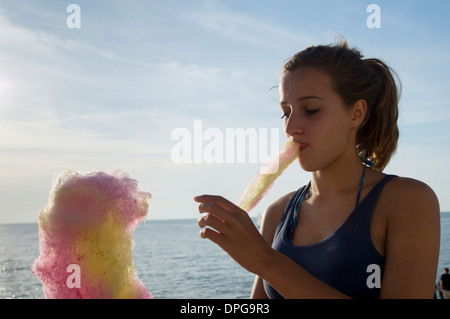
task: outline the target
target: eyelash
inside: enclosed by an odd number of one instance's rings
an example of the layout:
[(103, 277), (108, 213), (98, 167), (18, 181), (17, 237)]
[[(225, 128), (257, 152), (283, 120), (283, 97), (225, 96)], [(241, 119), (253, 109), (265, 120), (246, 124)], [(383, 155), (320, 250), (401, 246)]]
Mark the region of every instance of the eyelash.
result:
[[(318, 109), (315, 109), (311, 110), (305, 110), (305, 112), (307, 116), (311, 116), (315, 114), (320, 110)], [(281, 119), (288, 118), (290, 114), (286, 113), (281, 116)]]
[(316, 114), (319, 110), (320, 109), (314, 109), (310, 110), (305, 110), (305, 113), (308, 115), (312, 115)]

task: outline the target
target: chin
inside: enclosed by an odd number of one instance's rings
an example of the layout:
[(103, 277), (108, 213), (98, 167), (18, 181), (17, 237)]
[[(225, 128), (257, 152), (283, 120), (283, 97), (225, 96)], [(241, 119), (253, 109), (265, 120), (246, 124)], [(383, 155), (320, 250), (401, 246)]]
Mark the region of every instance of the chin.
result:
[(306, 159), (301, 159), (303, 158), (299, 157), (298, 162), (300, 166), (304, 171), (309, 172), (313, 172), (318, 170), (319, 168), (319, 167), (316, 162), (307, 161)]

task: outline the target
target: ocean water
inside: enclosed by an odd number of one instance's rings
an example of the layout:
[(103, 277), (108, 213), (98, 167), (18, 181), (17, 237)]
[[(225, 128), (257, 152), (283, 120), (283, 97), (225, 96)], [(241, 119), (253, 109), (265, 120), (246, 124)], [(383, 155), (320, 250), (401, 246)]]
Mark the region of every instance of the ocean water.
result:
[[(199, 229), (195, 220), (150, 220), (138, 226), (134, 236), (136, 244), (134, 248), (135, 264), (139, 277), (154, 296), (161, 299), (172, 298), (202, 299), (219, 298), (241, 299), (250, 297), (254, 276), (243, 269), (218, 247), (210, 241), (201, 239), (198, 235)], [(31, 271), (31, 265), (39, 255), (38, 224), (0, 224), (0, 299), (11, 298), (44, 298), (41, 281)], [(436, 276), (437, 280), (445, 267), (450, 267), (450, 213), (442, 213), (441, 218), (441, 243), (439, 263)]]
[[(134, 261), (138, 276), (155, 298), (187, 298), (191, 299), (220, 298), (240, 299), (249, 297), (255, 276), (243, 269), (218, 247), (211, 242), (200, 238), (198, 234), (200, 229), (195, 219), (190, 220), (151, 220), (139, 225), (134, 234)], [(38, 224), (0, 224), (0, 298), (44, 298), (41, 281), (31, 272), (31, 267), (34, 261), (39, 255)]]

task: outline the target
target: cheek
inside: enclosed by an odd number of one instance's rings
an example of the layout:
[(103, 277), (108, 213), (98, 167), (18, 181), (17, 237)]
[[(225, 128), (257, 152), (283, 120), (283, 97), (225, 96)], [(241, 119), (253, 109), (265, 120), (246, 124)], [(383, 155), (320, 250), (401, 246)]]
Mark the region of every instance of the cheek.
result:
[(324, 167), (327, 165), (343, 152), (347, 147), (349, 138), (348, 131), (342, 122), (334, 121), (319, 121), (316, 123), (308, 127), (306, 131), (308, 136), (307, 139), (310, 145), (300, 153), (299, 160), (300, 166), (306, 171), (314, 171)]
[(323, 156), (329, 157), (333, 157), (337, 155), (343, 151), (347, 148), (350, 136), (350, 131), (344, 122), (335, 121), (327, 124), (330, 125), (324, 125), (320, 131), (316, 136), (321, 139), (318, 141), (318, 146), (323, 154)]

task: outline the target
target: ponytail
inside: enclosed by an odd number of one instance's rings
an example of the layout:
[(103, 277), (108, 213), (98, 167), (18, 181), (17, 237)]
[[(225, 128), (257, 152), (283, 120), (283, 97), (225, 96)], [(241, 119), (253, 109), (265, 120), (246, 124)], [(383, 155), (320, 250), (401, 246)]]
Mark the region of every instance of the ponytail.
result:
[[(393, 74), (396, 75), (385, 63), (378, 59), (364, 59), (364, 63), (372, 69), (377, 75), (380, 84), (378, 89), (373, 90), (372, 94), (368, 94), (368, 98), (366, 100), (368, 104), (368, 112), (365, 120), (358, 130), (357, 137), (357, 148), (360, 155), (371, 160), (374, 164), (374, 168), (381, 171), (385, 168), (396, 149), (399, 136), (399, 132), (397, 124), (398, 116), (398, 105), (400, 94), (395, 80)], [(400, 80), (398, 82), (400, 87)]]

